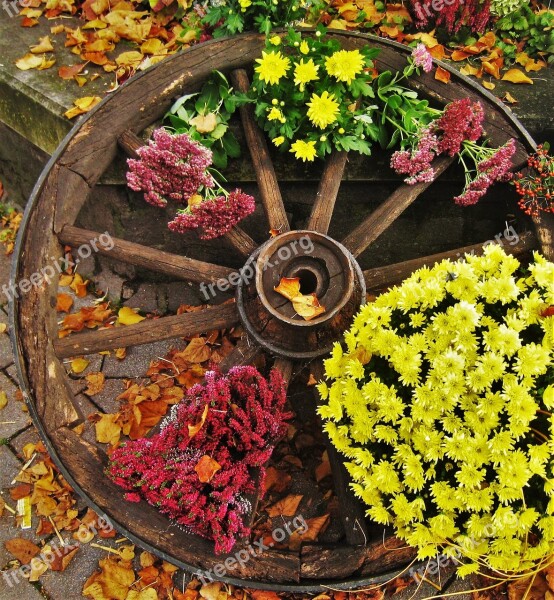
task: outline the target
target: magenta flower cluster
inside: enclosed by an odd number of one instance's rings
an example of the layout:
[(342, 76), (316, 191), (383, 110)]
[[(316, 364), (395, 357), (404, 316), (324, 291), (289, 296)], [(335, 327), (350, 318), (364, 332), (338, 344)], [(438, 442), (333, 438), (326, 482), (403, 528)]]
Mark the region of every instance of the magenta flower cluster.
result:
[(462, 205), (475, 204), (486, 192), (491, 185), (498, 181), (505, 181), (510, 178), (511, 158), (516, 148), (512, 139), (498, 150), (475, 144), (483, 134), (484, 109), (479, 102), (472, 102), (469, 98), (465, 98), (448, 104), (441, 116), (430, 124), (421, 127), (411, 141), (411, 147), (394, 152), (391, 158), (391, 167), (399, 174), (407, 175), (405, 182), (409, 184), (432, 181), (436, 175), (431, 163), (438, 155), (445, 154), (451, 156), (458, 154), (472, 159), (476, 166), (476, 172), (473, 178), (466, 168), (466, 185), (461, 195), (455, 198), (455, 202)]
[(168, 199), (184, 204), (202, 187), (211, 188), (216, 184), (207, 169), (212, 164), (212, 154), (210, 150), (192, 140), (187, 134), (172, 135), (163, 128), (159, 128), (153, 132), (153, 139), (149, 140), (149, 144), (138, 149), (139, 159), (128, 159), (129, 170), (127, 174), (127, 183), (132, 190), (144, 192), (146, 201), (157, 207), (165, 207)]
[(199, 229), (199, 238), (204, 239), (214, 239), (228, 232), (239, 222), (255, 210), (255, 198), (237, 189), (226, 197), (222, 195), (212, 199), (207, 199), (200, 203), (192, 206), (187, 211), (179, 212), (168, 225), (169, 229), (179, 233), (185, 233), (190, 230)]
[(419, 43), (412, 52), (412, 57), (414, 65), (423, 69), (423, 71), (427, 73), (431, 71), (433, 64), (431, 55), (423, 43)]
[(476, 204), (492, 184), (498, 181), (509, 181), (512, 177), (511, 169), (512, 167), (512, 157), (515, 151), (515, 143), (512, 138), (508, 142), (496, 150), (492, 155), (478, 163), (476, 176), (467, 183), (462, 193), (454, 199), (457, 204), (464, 206)]
[[(255, 491), (254, 469), (258, 470), (261, 482), (265, 475), (264, 465), (270, 457), (276, 443), (286, 432), (286, 421), (291, 415), (285, 411), (286, 391), (282, 375), (276, 370), (272, 370), (267, 380), (252, 366), (239, 366), (231, 369), (226, 376), (214, 371), (206, 373), (205, 382), (192, 387), (183, 401), (175, 407), (159, 434), (150, 438), (128, 442), (112, 452), (107, 472), (113, 481), (127, 491), (126, 498), (130, 501), (145, 500), (182, 526), (201, 536), (214, 540), (216, 553), (229, 552), (238, 538), (250, 534), (245, 522), (250, 506), (245, 496)], [(207, 455), (220, 466), (208, 482), (202, 483), (195, 469), (202, 457)]]
[(490, 0), (439, 0), (409, 0), (408, 7), (413, 17), (416, 28), (429, 30), (433, 27), (445, 27), (449, 33), (456, 33), (463, 25), (469, 28), (474, 32), (483, 32), (491, 17), (490, 8)]

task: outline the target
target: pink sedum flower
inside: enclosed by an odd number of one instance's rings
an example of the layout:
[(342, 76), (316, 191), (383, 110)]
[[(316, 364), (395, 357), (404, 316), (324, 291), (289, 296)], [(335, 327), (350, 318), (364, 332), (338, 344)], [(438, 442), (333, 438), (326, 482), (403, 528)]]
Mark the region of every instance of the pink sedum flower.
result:
[(414, 65), (423, 69), (423, 71), (427, 73), (431, 71), (433, 64), (432, 57), (426, 47), (423, 43), (419, 43), (412, 52), (412, 57)]
[(445, 153), (452, 157), (460, 151), (463, 141), (467, 140), (472, 141), (478, 140), (483, 134), (482, 124), (484, 117), (484, 113), (482, 105), (478, 102), (472, 102), (468, 97), (461, 100), (456, 100), (447, 105), (443, 114), (436, 122), (436, 128), (442, 132), (439, 144), (439, 153)]

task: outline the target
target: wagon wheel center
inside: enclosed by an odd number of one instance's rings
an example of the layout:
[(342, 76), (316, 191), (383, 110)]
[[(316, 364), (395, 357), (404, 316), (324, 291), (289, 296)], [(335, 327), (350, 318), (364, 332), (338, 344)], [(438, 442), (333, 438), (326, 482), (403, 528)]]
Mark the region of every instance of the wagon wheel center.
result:
[[(365, 285), (362, 273), (355, 259), (346, 248), (325, 234), (306, 230), (297, 230), (281, 234), (273, 238), (256, 250), (249, 258), (241, 271), (241, 280), (237, 288), (237, 301), (241, 320), (247, 332), (263, 347), (275, 354), (289, 358), (313, 358), (328, 352), (334, 342), (340, 338), (356, 311), (365, 299)], [(325, 309), (313, 318), (305, 319), (291, 300), (275, 290), (285, 279), (298, 279), (299, 294)]]

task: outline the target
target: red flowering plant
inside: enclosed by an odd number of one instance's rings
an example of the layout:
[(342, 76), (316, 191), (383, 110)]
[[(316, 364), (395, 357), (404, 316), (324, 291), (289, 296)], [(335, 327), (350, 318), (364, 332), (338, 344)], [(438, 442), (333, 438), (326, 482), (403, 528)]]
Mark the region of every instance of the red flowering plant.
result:
[(224, 235), (240, 221), (255, 210), (255, 199), (239, 190), (229, 193), (218, 185), (211, 172), (212, 151), (193, 140), (186, 134), (172, 134), (162, 128), (154, 131), (153, 136), (147, 145), (137, 149), (139, 159), (128, 159), (127, 183), (131, 190), (144, 192), (146, 202), (158, 207), (165, 207), (169, 199), (187, 205), (185, 209), (180, 209), (174, 219), (168, 224), (171, 230), (181, 233), (191, 230), (198, 229), (200, 239), (212, 239)]
[[(431, 162), (439, 155), (457, 156), (464, 167), (465, 175), (465, 186), (461, 194), (454, 199), (457, 204), (464, 205), (475, 204), (486, 192), (492, 184), (498, 181), (508, 181), (511, 177), (511, 158), (515, 151), (515, 142), (510, 140), (500, 148), (493, 148), (479, 142), (484, 133), (482, 125), (484, 114), (483, 105), (468, 98), (453, 101), (442, 111), (430, 107), (423, 100), (406, 107), (404, 101), (390, 102), (390, 97), (383, 117), (395, 128), (390, 147), (395, 136), (400, 139), (401, 149), (394, 152), (391, 158), (391, 167), (399, 174), (406, 175), (405, 182), (409, 184), (432, 181), (436, 175)], [(432, 58), (424, 56), (428, 53), (422, 44), (413, 51), (411, 62), (427, 71)]]
[(463, 26), (467, 27), (474, 32), (483, 32), (491, 17), (490, 0), (452, 0), (448, 2), (441, 2), (437, 5), (436, 0), (409, 0), (408, 8), (418, 29), (428, 30), (437, 27), (443, 27), (450, 33), (455, 33)]
[(276, 370), (272, 370), (267, 380), (252, 366), (239, 366), (231, 369), (226, 376), (214, 371), (207, 372), (204, 383), (193, 386), (183, 401), (174, 407), (171, 414), (164, 423), (161, 432), (155, 436), (125, 443), (111, 453), (107, 474), (113, 481), (127, 491), (125, 498), (130, 501), (145, 500), (180, 525), (197, 534), (215, 541), (215, 553), (229, 552), (238, 538), (250, 534), (245, 520), (251, 507), (246, 495), (255, 491), (256, 485), (252, 470), (257, 467), (262, 482), (265, 475), (264, 465), (271, 455), (275, 444), (286, 432), (286, 421), (291, 415), (285, 411), (286, 391), (282, 375)]
[(514, 178), (513, 183), (520, 198), (518, 202), (519, 206), (526, 214), (536, 216), (542, 211), (547, 213), (554, 212), (554, 157), (549, 155), (549, 144), (546, 143), (537, 147), (536, 153), (528, 157), (528, 168), (526, 173), (518, 173)]

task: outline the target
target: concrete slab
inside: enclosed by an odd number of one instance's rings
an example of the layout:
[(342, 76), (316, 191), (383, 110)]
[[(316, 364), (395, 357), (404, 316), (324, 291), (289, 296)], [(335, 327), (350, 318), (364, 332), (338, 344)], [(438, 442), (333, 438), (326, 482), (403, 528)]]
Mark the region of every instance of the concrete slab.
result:
[(125, 378), (144, 377), (151, 361), (159, 357), (164, 357), (171, 348), (185, 348), (185, 342), (180, 338), (176, 338), (172, 340), (167, 340), (127, 349), (127, 357), (123, 360), (117, 359), (114, 355), (106, 356), (103, 367), (103, 372), (107, 378)]

